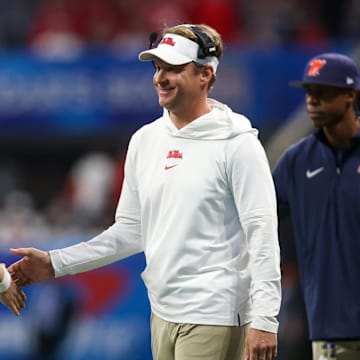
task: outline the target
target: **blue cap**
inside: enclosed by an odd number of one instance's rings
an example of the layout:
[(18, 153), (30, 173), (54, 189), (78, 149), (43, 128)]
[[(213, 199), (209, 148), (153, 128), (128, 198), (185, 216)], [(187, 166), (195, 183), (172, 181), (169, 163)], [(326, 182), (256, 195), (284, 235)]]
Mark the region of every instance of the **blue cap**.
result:
[(360, 90), (360, 78), (358, 68), (354, 61), (347, 56), (336, 53), (324, 53), (313, 58), (308, 62), (304, 71), (302, 81), (294, 81), (289, 83), (290, 86), (298, 87), (302, 87), (307, 84), (312, 84), (327, 85), (342, 88), (346, 88)]

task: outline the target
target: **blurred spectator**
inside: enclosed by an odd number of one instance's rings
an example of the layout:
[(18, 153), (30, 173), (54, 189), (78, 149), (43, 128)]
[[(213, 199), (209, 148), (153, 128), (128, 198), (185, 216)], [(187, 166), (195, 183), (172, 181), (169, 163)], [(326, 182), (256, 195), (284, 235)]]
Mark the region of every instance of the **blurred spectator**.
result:
[[(85, 25), (85, 37), (87, 45), (93, 47), (101, 47), (106, 46), (112, 42), (118, 33), (123, 31), (127, 28), (128, 16), (129, 14), (121, 12), (121, 9), (117, 5), (116, 1), (110, 0), (77, 0), (81, 5), (82, 13)], [(133, 5), (129, 6), (131, 10)]]
[(326, 27), (321, 20), (322, 13), (322, 9), (320, 3), (314, 3), (309, 0), (306, 1), (296, 0), (298, 8), (298, 12), (301, 14), (299, 23), (297, 25), (295, 35), (293, 40), (295, 45), (298, 45), (308, 47), (320, 46), (328, 44), (329, 40), (329, 33)]
[(140, 9), (138, 9), (137, 14), (141, 14), (139, 21), (145, 23), (145, 29), (149, 35), (153, 31), (159, 31), (165, 27), (169, 26), (173, 26), (182, 23), (186, 23), (190, 22), (188, 10), (188, 6), (189, 0), (174, 0), (170, 1), (166, 0), (149, 0), (142, 3)]
[(115, 163), (111, 156), (100, 152), (93, 152), (85, 155), (74, 163), (63, 188), (53, 202), (48, 207), (46, 216), (52, 228), (63, 228), (62, 232), (73, 230), (72, 226), (81, 227), (80, 231), (88, 231), (95, 228), (109, 226), (113, 220), (114, 207), (117, 201), (114, 197), (114, 184), (117, 179), (116, 174)]
[(299, 45), (307, 47), (321, 45), (327, 42), (328, 38), (325, 30), (317, 19), (316, 5), (309, 12), (309, 8), (305, 6), (303, 1), (295, 0), (283, 0), (279, 2), (278, 16), (275, 27), (275, 31), (279, 36), (280, 44), (287, 46), (295, 45)]
[(48, 233), (47, 227), (41, 214), (35, 209), (34, 202), (31, 195), (29, 193), (19, 190), (14, 190), (5, 195), (3, 207), (0, 212), (0, 241), (7, 246), (15, 246), (15, 244), (23, 245), (24, 244), (34, 244), (47, 239)]
[(110, 200), (112, 202), (112, 192), (111, 192), (114, 180), (114, 171), (115, 165), (113, 160), (107, 154), (101, 153), (89, 153), (77, 161), (72, 168), (69, 179), (72, 185), (72, 196), (71, 200), (74, 211), (79, 216), (87, 218), (91, 221), (101, 216)]
[(265, 45), (270, 46), (276, 45), (280, 42), (280, 38), (277, 32), (277, 28), (279, 25), (278, 15), (279, 16), (282, 0), (255, 0), (251, 1), (241, 0), (241, 4), (243, 12), (244, 28), (244, 33), (245, 41), (253, 46), (261, 46)]
[(17, 168), (14, 164), (8, 164), (6, 161), (5, 163), (1, 163), (0, 168), (0, 205), (3, 206), (3, 203), (4, 199), (9, 192), (16, 189), (18, 187), (19, 177), (19, 172)]
[[(147, 43), (149, 38), (149, 30), (145, 21), (143, 21), (142, 9), (143, 5), (143, 0), (112, 0), (117, 8), (117, 12), (119, 15), (117, 31), (110, 44), (110, 48), (121, 54), (122, 57), (127, 56), (131, 59), (136, 58), (137, 54)], [(135, 12), (134, 9), (139, 10)], [(151, 32), (156, 30), (151, 30)]]
[(34, 15), (32, 22), (32, 27), (29, 36), (29, 44), (32, 49), (44, 56), (64, 59), (76, 57), (83, 49), (85, 44), (86, 25), (83, 20), (83, 9), (79, 0), (43, 0), (39, 6), (37, 11)]
[(205, 23), (215, 28), (222, 36), (223, 42), (233, 42), (241, 40), (243, 33), (243, 28), (241, 7), (238, 1), (234, 0), (199, 0), (191, 2), (193, 3), (190, 16), (192, 23)]
[(244, 15), (244, 30), (246, 42), (258, 46), (290, 45), (313, 46), (323, 45), (327, 43), (328, 39), (328, 34), (320, 18), (321, 12), (320, 3), (314, 3), (306, 0), (256, 0), (249, 2), (242, 0)]
[(0, 48), (21, 48), (26, 44), (28, 35), (32, 21), (32, 17), (39, 0), (0, 0)]

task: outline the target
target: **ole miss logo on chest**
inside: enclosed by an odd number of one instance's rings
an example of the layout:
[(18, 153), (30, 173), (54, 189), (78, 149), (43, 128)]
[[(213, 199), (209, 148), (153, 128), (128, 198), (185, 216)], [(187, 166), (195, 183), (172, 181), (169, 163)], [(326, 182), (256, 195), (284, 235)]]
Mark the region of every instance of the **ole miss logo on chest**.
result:
[(179, 150), (169, 150), (166, 157), (165, 168), (163, 169), (168, 170), (169, 170), (179, 165), (182, 159), (183, 159), (183, 155), (181, 151)]

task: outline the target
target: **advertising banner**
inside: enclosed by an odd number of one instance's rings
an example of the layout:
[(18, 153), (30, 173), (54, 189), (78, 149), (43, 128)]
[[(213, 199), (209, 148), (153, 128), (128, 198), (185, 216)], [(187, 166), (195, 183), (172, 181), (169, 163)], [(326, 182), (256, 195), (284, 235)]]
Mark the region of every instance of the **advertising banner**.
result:
[[(154, 69), (151, 63), (141, 63), (135, 54), (131, 57), (122, 58), (119, 54), (105, 52), (85, 53), (78, 58), (66, 61), (58, 61), (42, 59), (26, 52), (0, 55), (0, 136), (15, 137), (24, 133), (28, 136), (40, 137), (44, 135), (71, 136), (122, 134), (128, 136), (142, 125), (155, 119), (161, 112), (152, 83)], [(303, 98), (301, 92), (288, 87), (288, 81), (301, 77), (303, 66), (312, 54), (310, 51), (256, 50), (236, 49), (227, 49), (220, 65), (215, 86), (209, 95), (228, 104), (234, 110), (248, 116), (255, 127), (273, 128), (286, 118)]]

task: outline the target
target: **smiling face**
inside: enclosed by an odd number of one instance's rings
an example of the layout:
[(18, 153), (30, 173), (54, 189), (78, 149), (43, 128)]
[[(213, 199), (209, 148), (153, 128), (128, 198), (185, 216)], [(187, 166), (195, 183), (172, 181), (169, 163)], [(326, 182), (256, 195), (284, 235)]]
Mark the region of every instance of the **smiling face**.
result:
[(193, 63), (189, 63), (182, 65), (171, 65), (160, 60), (154, 60), (155, 72), (153, 78), (153, 83), (158, 95), (159, 104), (170, 112), (180, 117), (184, 114), (201, 111), (206, 98), (208, 85), (213, 73), (212, 68), (206, 65), (199, 68)]
[(313, 84), (304, 85), (305, 93), (307, 111), (315, 127), (322, 127), (335, 125), (344, 119), (349, 113), (354, 111), (353, 106), (356, 96), (356, 91), (354, 90), (344, 89), (332, 86)]

